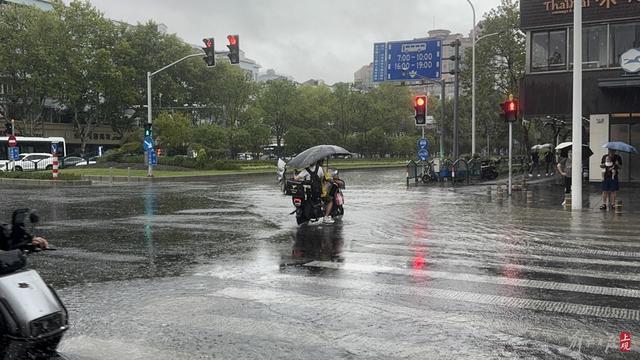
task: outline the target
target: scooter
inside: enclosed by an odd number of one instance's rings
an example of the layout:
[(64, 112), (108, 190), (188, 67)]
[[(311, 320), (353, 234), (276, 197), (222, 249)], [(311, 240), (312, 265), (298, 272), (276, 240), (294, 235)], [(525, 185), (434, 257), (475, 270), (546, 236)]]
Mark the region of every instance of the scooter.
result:
[(13, 212), (11, 227), (0, 224), (0, 249), (5, 251), (0, 251), (0, 359), (5, 360), (32, 359), (65, 359), (62, 355), (58, 354), (56, 349), (68, 327), (68, 312), (54, 289), (46, 284), (35, 270), (26, 269), (26, 255), (40, 250), (32, 244), (33, 237), (27, 229), (25, 223), (28, 218), (32, 226), (38, 222), (38, 217), (28, 209), (19, 209)]
[[(309, 222), (315, 222), (324, 217), (326, 205), (320, 197), (312, 195), (311, 182), (307, 180), (303, 181), (291, 180), (286, 180), (286, 187), (285, 194), (292, 196), (292, 202), (296, 209), (291, 214), (296, 214), (297, 225), (300, 225)], [(330, 215), (335, 220), (340, 220), (344, 214), (344, 198), (342, 191), (345, 187), (345, 182), (337, 177), (337, 172), (336, 170), (333, 177), (329, 182), (329, 194), (333, 199), (333, 204)]]

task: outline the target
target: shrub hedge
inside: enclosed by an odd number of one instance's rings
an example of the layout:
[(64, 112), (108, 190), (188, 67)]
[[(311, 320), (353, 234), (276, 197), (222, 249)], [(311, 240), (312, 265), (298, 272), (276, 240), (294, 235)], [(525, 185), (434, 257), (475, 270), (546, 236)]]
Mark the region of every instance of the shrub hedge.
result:
[[(18, 171), (12, 172), (6, 172), (0, 171), (0, 178), (26, 179), (47, 180), (52, 180), (52, 175), (50, 171), (45, 171), (23, 172)], [(63, 171), (58, 174), (58, 180), (80, 180), (81, 176), (77, 174), (70, 173), (66, 173)]]

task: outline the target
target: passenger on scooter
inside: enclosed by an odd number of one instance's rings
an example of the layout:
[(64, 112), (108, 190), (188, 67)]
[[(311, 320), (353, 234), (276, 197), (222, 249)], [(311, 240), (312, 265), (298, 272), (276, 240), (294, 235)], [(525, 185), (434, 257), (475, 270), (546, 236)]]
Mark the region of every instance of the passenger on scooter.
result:
[(334, 221), (330, 216), (333, 204), (333, 200), (325, 195), (325, 173), (322, 167), (323, 160), (319, 160), (316, 164), (307, 168), (299, 173), (295, 178), (297, 180), (305, 180), (310, 181), (312, 193), (316, 199), (313, 199), (324, 201), (324, 215), (323, 222), (329, 224), (333, 223)]

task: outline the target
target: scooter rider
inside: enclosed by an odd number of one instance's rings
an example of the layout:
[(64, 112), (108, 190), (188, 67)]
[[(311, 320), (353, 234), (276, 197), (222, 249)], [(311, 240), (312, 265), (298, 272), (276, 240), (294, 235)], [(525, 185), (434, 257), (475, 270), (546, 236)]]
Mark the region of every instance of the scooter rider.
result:
[(333, 204), (333, 199), (327, 196), (323, 197), (325, 177), (325, 173), (322, 167), (323, 160), (319, 160), (316, 164), (303, 170), (294, 178), (297, 180), (306, 180), (311, 182), (311, 191), (314, 201), (320, 201), (322, 197), (325, 201), (324, 208), (325, 208), (323, 222), (329, 224), (334, 223), (334, 220), (329, 216), (331, 212)]

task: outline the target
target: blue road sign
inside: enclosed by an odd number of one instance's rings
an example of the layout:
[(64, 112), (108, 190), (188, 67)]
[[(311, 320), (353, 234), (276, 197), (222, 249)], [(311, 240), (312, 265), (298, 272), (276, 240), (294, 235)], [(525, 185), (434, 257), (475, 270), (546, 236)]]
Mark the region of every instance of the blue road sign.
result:
[(385, 81), (386, 75), (385, 77), (386, 71), (386, 43), (375, 43), (374, 46), (373, 76), (373, 82), (381, 82)]
[(438, 39), (432, 40), (419, 40), (391, 42), (387, 43), (387, 61), (386, 80), (417, 80), (428, 79), (437, 80), (441, 78), (441, 70), (442, 40)]
[(147, 152), (148, 165), (152, 165), (153, 166), (157, 165), (157, 155), (153, 148), (151, 150), (150, 148)]
[(149, 150), (154, 148), (154, 146), (153, 139), (150, 137), (148, 136), (144, 138), (143, 142), (143, 146), (145, 150)]
[(420, 149), (418, 152), (418, 156), (422, 161), (426, 161), (427, 160), (429, 156), (429, 152), (425, 149)]
[(57, 143), (53, 143), (52, 141), (51, 146), (51, 153), (53, 154), (57, 154), (57, 151), (58, 147)]
[(418, 149), (427, 149), (429, 145), (429, 143), (427, 139), (425, 138), (420, 138), (417, 143), (418, 147)]
[(9, 149), (9, 153), (10, 157), (9, 160), (14, 160), (14, 161), (19, 159), (19, 148), (17, 147), (11, 147), (7, 149)]

